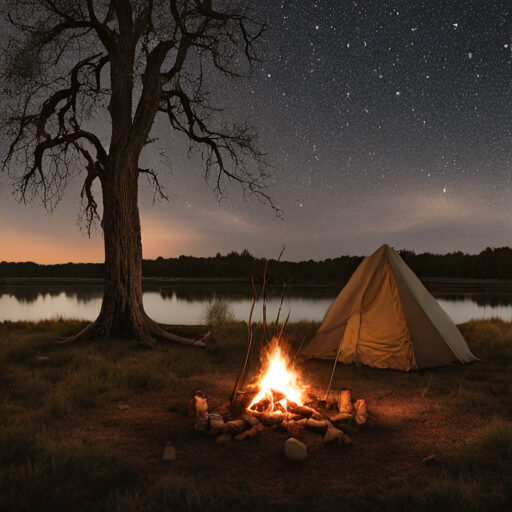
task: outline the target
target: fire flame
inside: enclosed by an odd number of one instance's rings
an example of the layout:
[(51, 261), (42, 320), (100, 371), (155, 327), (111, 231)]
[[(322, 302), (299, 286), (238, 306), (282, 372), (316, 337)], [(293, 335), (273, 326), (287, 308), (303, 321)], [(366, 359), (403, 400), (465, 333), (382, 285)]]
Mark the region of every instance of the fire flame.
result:
[[(298, 405), (303, 405), (307, 398), (306, 392), (307, 388), (302, 382), (298, 374), (290, 368), (290, 359), (284, 351), (277, 338), (273, 338), (263, 356), (263, 370), (255, 386), (260, 390), (249, 406), (249, 410), (256, 404), (265, 399), (269, 400), (269, 406), (266, 412), (276, 412), (279, 408), (278, 403), (286, 411), (288, 408), (288, 401)], [(284, 395), (284, 398), (279, 396)]]

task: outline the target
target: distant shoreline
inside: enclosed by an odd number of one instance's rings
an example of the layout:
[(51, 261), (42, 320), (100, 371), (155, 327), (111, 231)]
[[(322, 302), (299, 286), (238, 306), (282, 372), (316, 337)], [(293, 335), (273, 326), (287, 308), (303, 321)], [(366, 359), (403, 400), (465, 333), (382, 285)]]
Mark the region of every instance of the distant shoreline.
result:
[[(420, 278), (421, 282), (429, 289), (449, 288), (452, 292), (455, 289), (512, 289), (512, 279), (483, 279), (461, 278)], [(97, 278), (0, 278), (0, 286), (103, 286), (105, 280)], [(224, 285), (250, 285), (250, 281), (246, 278), (191, 278), (143, 277), (142, 282), (143, 286), (174, 285), (203, 285), (207, 286)], [(288, 284), (289, 288), (298, 287), (342, 287), (347, 283), (332, 282), (310, 283), (293, 282)], [(273, 285), (279, 287), (282, 285)]]

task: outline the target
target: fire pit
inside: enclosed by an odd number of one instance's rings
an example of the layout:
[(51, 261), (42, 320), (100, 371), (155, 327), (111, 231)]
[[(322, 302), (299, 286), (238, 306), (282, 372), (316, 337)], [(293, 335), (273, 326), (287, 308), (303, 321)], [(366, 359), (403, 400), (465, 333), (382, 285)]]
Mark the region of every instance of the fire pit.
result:
[[(198, 390), (190, 404), (190, 412), (196, 419), (195, 429), (217, 436), (217, 443), (228, 443), (233, 439), (240, 440), (254, 436), (268, 428), (277, 429), (287, 432), (294, 438), (301, 438), (304, 429), (322, 434), (324, 443), (336, 442), (340, 445), (352, 444), (348, 433), (357, 432), (358, 427), (366, 422), (367, 416), (366, 404), (363, 399), (353, 400), (350, 389), (343, 389), (337, 392), (331, 391), (322, 399), (311, 386), (304, 383), (284, 349), (282, 339), (275, 337), (266, 346), (263, 351), (261, 371), (253, 384), (237, 394), (236, 400), (217, 411), (209, 413), (207, 407), (207, 396)], [(293, 453), (302, 448), (296, 448), (300, 443), (294, 443)], [(293, 455), (289, 458), (304, 458), (305, 457)]]

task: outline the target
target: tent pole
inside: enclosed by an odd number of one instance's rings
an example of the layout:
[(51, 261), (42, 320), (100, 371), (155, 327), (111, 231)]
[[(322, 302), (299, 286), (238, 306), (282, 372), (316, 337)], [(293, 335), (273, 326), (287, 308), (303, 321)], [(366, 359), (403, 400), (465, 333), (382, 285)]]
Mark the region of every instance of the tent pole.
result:
[(334, 375), (340, 352), (343, 339), (343, 335), (340, 341), (338, 349), (336, 355), (330, 380), (328, 388), (326, 392), (324, 400), (327, 400), (328, 394), (331, 388)]

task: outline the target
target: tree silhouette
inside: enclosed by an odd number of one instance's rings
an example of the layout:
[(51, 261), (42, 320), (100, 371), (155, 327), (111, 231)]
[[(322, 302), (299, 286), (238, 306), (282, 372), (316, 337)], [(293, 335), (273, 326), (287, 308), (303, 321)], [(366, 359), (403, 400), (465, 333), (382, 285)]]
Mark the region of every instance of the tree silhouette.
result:
[[(6, 123), (11, 142), (4, 163), (14, 179), (16, 193), (22, 202), (38, 196), (49, 211), (58, 203), (69, 180), (80, 170), (86, 170), (82, 193), (82, 223), (89, 232), (94, 221), (101, 216), (105, 250), (105, 287), (102, 308), (98, 318), (72, 340), (100, 337), (107, 338), (125, 336), (151, 344), (159, 337), (189, 343), (193, 342), (169, 334), (148, 317), (143, 309), (141, 278), (142, 247), (138, 200), (138, 183), (140, 175), (147, 175), (155, 188), (155, 193), (165, 197), (155, 170), (139, 168), (139, 159), (144, 146), (151, 142), (151, 130), (157, 115), (165, 116), (173, 129), (186, 135), (192, 148), (201, 152), (205, 179), (220, 194), (228, 180), (238, 182), (246, 193), (254, 193), (260, 200), (271, 203), (265, 188), (268, 167), (255, 144), (255, 135), (247, 123), (228, 125), (217, 118), (207, 96), (213, 89), (212, 75), (218, 74), (230, 77), (246, 76), (257, 61), (252, 45), (267, 27), (250, 19), (236, 3), (220, 1), (215, 9), (211, 0), (15, 0), (3, 2), (9, 24), (9, 39), (3, 53), (1, 80), (8, 111)], [(101, 209), (94, 193), (93, 184), (97, 179), (101, 187)], [(104, 124), (109, 124), (109, 135), (104, 135)], [(96, 127), (95, 120), (101, 119), (101, 132)]]

